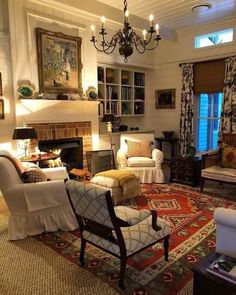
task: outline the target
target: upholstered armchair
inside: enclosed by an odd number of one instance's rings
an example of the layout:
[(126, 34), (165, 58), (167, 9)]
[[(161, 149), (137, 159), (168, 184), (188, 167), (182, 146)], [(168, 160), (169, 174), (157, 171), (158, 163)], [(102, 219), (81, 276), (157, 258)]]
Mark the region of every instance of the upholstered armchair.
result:
[(222, 254), (230, 256), (236, 258), (236, 210), (234, 210), (226, 208), (217, 208), (214, 213), (214, 218), (216, 225), (216, 252)]
[(66, 182), (66, 187), (68, 191), (74, 211), (77, 217), (81, 234), (80, 264), (84, 266), (84, 254), (87, 241), (117, 257), (121, 260), (120, 265), (119, 287), (124, 288), (124, 277), (127, 259), (138, 252), (160, 241), (164, 241), (164, 252), (165, 260), (168, 260), (168, 243), (170, 231), (168, 223), (164, 220), (158, 217), (155, 211), (144, 210), (140, 211), (123, 206), (113, 207), (110, 191), (96, 186), (89, 183), (81, 183), (71, 180)]
[(8, 208), (10, 212), (8, 227), (10, 240), (22, 239), (28, 236), (39, 234), (45, 231), (50, 232), (60, 230), (66, 231), (76, 229), (78, 225), (76, 218), (70, 204), (65, 188), (64, 179), (68, 177), (67, 170), (63, 167), (41, 169), (43, 172), (50, 181), (45, 181), (33, 183), (24, 183), (20, 175), (23, 175), (26, 169), (19, 160), (15, 158), (7, 151), (0, 151), (0, 189)]
[[(164, 175), (162, 170), (161, 165), (163, 161), (163, 153), (158, 149), (154, 148), (154, 134), (143, 134), (129, 134), (120, 136), (120, 148), (117, 153), (117, 157), (118, 169), (128, 169), (140, 178), (140, 183), (164, 183)], [(147, 150), (150, 149), (150, 152)]]
[(220, 183), (227, 183), (236, 184), (236, 134), (228, 133), (224, 133), (222, 136), (222, 142), (219, 149), (217, 151), (202, 155), (202, 159), (201, 182), (200, 190), (203, 191), (205, 180), (216, 181)]

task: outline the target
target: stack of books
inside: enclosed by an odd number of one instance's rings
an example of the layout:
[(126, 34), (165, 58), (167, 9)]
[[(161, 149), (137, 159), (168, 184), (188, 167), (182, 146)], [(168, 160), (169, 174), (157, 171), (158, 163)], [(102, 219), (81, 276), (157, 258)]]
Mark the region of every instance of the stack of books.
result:
[(215, 261), (211, 263), (209, 267), (207, 268), (207, 272), (211, 273), (234, 284), (236, 284), (236, 259), (225, 255), (220, 255)]

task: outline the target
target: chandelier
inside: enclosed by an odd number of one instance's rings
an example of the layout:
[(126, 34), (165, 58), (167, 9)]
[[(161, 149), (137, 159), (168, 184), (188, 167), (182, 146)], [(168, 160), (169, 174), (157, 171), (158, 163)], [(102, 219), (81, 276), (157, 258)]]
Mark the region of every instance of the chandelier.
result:
[(154, 50), (158, 45), (159, 41), (161, 38), (159, 32), (159, 26), (157, 23), (154, 28), (153, 19), (154, 19), (152, 13), (149, 17), (150, 26), (148, 30), (143, 30), (143, 36), (141, 37), (135, 32), (129, 23), (128, 17), (129, 17), (128, 5), (126, 0), (124, 0), (124, 24), (123, 28), (118, 31), (113, 36), (109, 42), (105, 38), (107, 34), (106, 30), (104, 26), (105, 22), (105, 18), (104, 15), (101, 19), (102, 24), (101, 29), (99, 33), (101, 36), (101, 41), (99, 45), (97, 45), (97, 40), (95, 36), (95, 26), (93, 25), (91, 26), (92, 36), (91, 40), (90, 40), (98, 51), (103, 52), (107, 54), (111, 54), (115, 49), (119, 43), (119, 51), (120, 55), (124, 57), (125, 64), (127, 62), (127, 58), (133, 54), (133, 48), (135, 47), (138, 53), (143, 54), (147, 50)]

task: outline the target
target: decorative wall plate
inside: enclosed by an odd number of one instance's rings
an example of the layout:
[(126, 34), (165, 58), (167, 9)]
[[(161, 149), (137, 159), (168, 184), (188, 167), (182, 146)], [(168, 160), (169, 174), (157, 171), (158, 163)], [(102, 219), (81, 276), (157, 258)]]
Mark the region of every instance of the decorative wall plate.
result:
[(187, 146), (186, 152), (187, 156), (192, 157), (194, 157), (196, 153), (196, 148), (193, 146), (189, 146), (188, 148)]
[(97, 100), (97, 96), (98, 96), (96, 88), (93, 86), (89, 86), (87, 90), (86, 91), (86, 95), (89, 100)]

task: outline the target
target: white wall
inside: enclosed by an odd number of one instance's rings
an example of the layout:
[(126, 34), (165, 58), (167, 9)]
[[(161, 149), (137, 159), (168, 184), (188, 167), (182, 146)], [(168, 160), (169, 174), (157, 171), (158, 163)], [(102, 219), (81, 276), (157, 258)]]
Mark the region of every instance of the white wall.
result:
[[(155, 129), (155, 133), (157, 136), (161, 136), (163, 130), (172, 130), (179, 134), (179, 121), (181, 98), (182, 76), (182, 71), (178, 63), (213, 59), (228, 56), (236, 55), (236, 41), (229, 44), (199, 49), (194, 49), (194, 36), (222, 30), (226, 28), (234, 28), (234, 38), (236, 39), (236, 18), (218, 22), (203, 26), (196, 27), (192, 29), (187, 29), (178, 31), (178, 41), (176, 42), (161, 40), (159, 47), (155, 53), (155, 65), (156, 69), (152, 72), (150, 82), (150, 100), (149, 111), (150, 124)], [(175, 87), (176, 91), (176, 109), (155, 109), (155, 96), (154, 94), (156, 89), (170, 89)]]
[(13, 94), (12, 87), (12, 80), (11, 59), (10, 40), (9, 36), (8, 17), (8, 13), (7, 0), (2, 0), (0, 3), (0, 71), (2, 75), (2, 80), (3, 96), (1, 97), (4, 101), (5, 109), (5, 119), (0, 121), (0, 149), (5, 147), (10, 148), (11, 146), (11, 138), (13, 127), (15, 124), (15, 107)]

